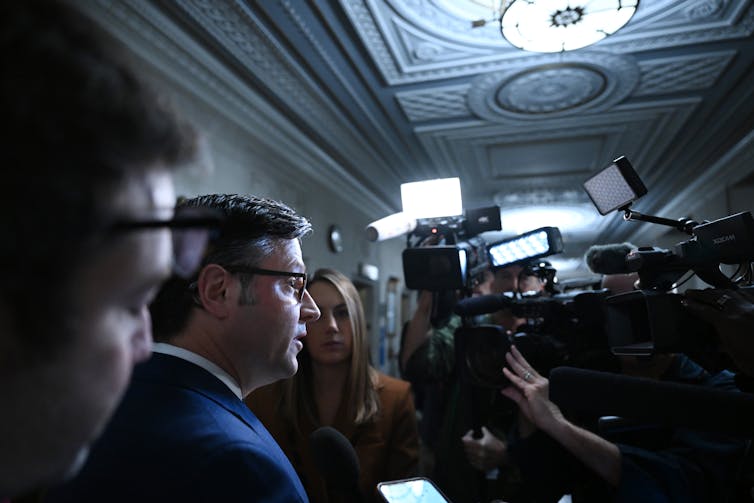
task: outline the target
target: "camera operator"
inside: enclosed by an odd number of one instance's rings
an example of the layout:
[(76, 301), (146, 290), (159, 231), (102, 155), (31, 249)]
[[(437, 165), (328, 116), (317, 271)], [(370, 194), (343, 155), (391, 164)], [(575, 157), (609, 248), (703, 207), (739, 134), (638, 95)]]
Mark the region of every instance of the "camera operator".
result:
[(751, 290), (740, 289), (734, 290), (720, 289), (694, 290), (690, 289), (685, 292), (686, 297), (683, 304), (692, 314), (712, 324), (716, 331), (721, 342), (723, 350), (729, 355), (740, 371), (746, 374), (750, 377), (754, 377), (754, 338), (752, 334), (754, 327), (754, 294)]
[[(454, 333), (461, 324), (461, 318), (454, 314), (443, 326), (432, 326), (433, 292), (422, 291), (420, 295), (417, 309), (406, 327), (401, 362), (404, 377), (424, 393), (420, 433), (424, 444), (434, 457), (430, 476), (453, 502), (477, 501), (487, 490), (481, 478), (482, 473), (501, 465), (506, 459), (504, 433), (512, 420), (511, 414), (494, 414), (490, 411), (492, 402), (500, 397), (492, 390), (475, 389), (474, 402), (479, 404), (481, 417), (496, 417), (483, 423), (482, 438), (473, 438), (469, 422), (463, 414), (467, 412), (459, 403), (461, 385), (459, 370), (456, 365)], [(525, 264), (518, 263), (486, 272), (485, 279), (473, 289), (474, 296), (508, 292), (541, 291), (544, 287), (543, 281), (526, 270)], [(500, 325), (511, 331), (525, 323), (525, 319), (515, 317), (510, 310), (506, 309), (487, 316), (484, 322)], [(497, 477), (497, 485), (510, 486), (502, 496), (514, 502), (515, 475), (505, 470)]]
[[(535, 370), (515, 347), (505, 356), (509, 367), (502, 370), (512, 384), (500, 392), (519, 406), (520, 414), (517, 426), (509, 437), (509, 457), (520, 469), (527, 491), (538, 501), (557, 501), (563, 494), (571, 493), (575, 501), (730, 502), (746, 446), (744, 440), (720, 434), (620, 421), (613, 421), (621, 428), (596, 434), (596, 421), (583, 420), (584, 427), (565, 417), (557, 405), (549, 400), (549, 381)], [(725, 371), (711, 375), (683, 354), (662, 354), (648, 357), (621, 357), (622, 373), (631, 375), (704, 386), (736, 391), (732, 373)], [(633, 287), (634, 279), (630, 274), (607, 278), (603, 285), (612, 287), (614, 293)]]

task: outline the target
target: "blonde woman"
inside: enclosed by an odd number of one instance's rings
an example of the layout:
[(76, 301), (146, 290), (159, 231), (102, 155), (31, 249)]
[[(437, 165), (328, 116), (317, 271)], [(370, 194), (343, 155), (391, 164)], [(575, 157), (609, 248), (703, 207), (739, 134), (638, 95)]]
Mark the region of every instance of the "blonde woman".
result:
[(322, 313), (320, 319), (308, 324), (304, 347), (298, 357), (299, 369), (295, 377), (258, 389), (246, 399), (247, 404), (271, 432), (297, 470), (312, 503), (348, 501), (351, 496), (326, 487), (310, 450), (309, 435), (321, 426), (330, 426), (341, 432), (354, 446), (360, 465), (360, 489), (368, 502), (380, 501), (375, 488), (378, 482), (416, 476), (418, 463), (418, 438), (415, 410), (409, 383), (380, 373), (370, 365), (365, 316), (359, 294), (351, 281), (342, 273), (329, 269), (319, 269), (312, 277), (307, 288)]

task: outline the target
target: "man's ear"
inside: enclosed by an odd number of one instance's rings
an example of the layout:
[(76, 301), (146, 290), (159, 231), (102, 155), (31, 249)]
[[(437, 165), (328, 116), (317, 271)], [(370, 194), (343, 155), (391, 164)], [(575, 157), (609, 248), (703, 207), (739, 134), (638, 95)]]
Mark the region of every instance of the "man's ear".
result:
[(231, 301), (232, 294), (228, 291), (232, 286), (230, 282), (231, 276), (229, 272), (217, 264), (209, 264), (200, 271), (197, 281), (197, 297), (204, 310), (218, 318), (225, 318), (228, 314), (228, 306)]

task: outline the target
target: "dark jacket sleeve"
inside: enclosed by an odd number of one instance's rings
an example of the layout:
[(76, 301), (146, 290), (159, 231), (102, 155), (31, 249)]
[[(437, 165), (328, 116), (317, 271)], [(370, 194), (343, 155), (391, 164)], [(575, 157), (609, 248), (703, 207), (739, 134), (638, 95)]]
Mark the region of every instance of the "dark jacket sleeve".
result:
[[(617, 500), (623, 502), (636, 501), (702, 503), (727, 501), (732, 495), (732, 491), (741, 473), (742, 464), (748, 444), (748, 440), (714, 432), (704, 432), (685, 429), (668, 430), (669, 441), (660, 448), (654, 449), (641, 448), (634, 443), (630, 445), (617, 440), (617, 444), (622, 454), (622, 477)], [(681, 356), (668, 379), (728, 391), (737, 391), (733, 374), (726, 371), (710, 374), (686, 357)]]
[[(611, 492), (607, 486), (580, 461), (545, 433), (538, 431), (523, 440), (514, 429), (508, 437), (508, 454), (520, 472), (527, 496), (532, 501), (539, 503), (557, 503), (564, 494), (599, 494), (608, 497)], [(601, 496), (597, 501), (610, 501)]]
[(409, 357), (404, 370), (403, 377), (414, 385), (421, 385), (427, 382), (445, 381), (450, 378), (455, 369), (455, 353), (454, 336), (455, 330), (460, 324), (460, 318), (454, 316), (445, 327), (433, 329), (430, 337)]

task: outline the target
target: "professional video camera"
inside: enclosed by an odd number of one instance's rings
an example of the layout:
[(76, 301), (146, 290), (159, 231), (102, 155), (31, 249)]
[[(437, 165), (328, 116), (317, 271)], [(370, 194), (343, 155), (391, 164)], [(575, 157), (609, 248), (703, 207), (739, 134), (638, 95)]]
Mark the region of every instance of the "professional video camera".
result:
[[(526, 323), (518, 327), (516, 333), (510, 334), (500, 327), (491, 325), (463, 326), (458, 330), (465, 341), (465, 357), (470, 378), (476, 385), (497, 388), (507, 385), (507, 380), (499, 370), (505, 365), (504, 355), (509, 351), (511, 344), (515, 344), (535, 369), (546, 376), (552, 368), (563, 365), (606, 369), (605, 358), (608, 349), (605, 336), (605, 299), (611, 294), (607, 289), (561, 292), (553, 291), (534, 294), (502, 294), (463, 299), (456, 304), (455, 312), (465, 318), (494, 312), (508, 308), (514, 317), (526, 319)], [(546, 261), (534, 261), (525, 273), (551, 279), (554, 272)]]
[[(640, 247), (627, 253), (622, 261), (604, 269), (593, 271), (604, 274), (638, 273), (641, 290), (613, 296), (606, 300), (607, 337), (613, 353), (624, 355), (648, 355), (657, 352), (684, 352), (691, 355), (703, 365), (717, 367), (718, 363), (710, 357), (719, 355), (717, 338), (712, 327), (690, 315), (682, 306), (683, 294), (670, 293), (687, 273), (694, 274), (713, 287), (731, 289), (752, 284), (751, 263), (754, 259), (754, 220), (750, 212), (742, 212), (710, 222), (698, 223), (689, 219), (674, 220), (642, 214), (630, 209), (631, 203), (648, 192), (646, 188), (629, 162), (625, 157), (619, 157), (609, 166), (586, 181), (584, 187), (600, 213), (604, 215), (616, 209), (624, 212), (624, 219), (645, 221), (669, 226), (689, 234), (691, 238), (677, 244), (671, 250), (654, 247)], [(729, 278), (720, 269), (721, 264), (739, 265), (739, 270)]]
[(501, 230), (500, 209), (497, 205), (491, 207), (464, 211), (465, 215), (424, 219), (418, 220), (416, 228), (407, 235), (407, 246), (402, 255), (405, 284), (410, 289), (437, 291), (456, 290), (471, 290), (475, 284), (483, 280), (484, 273), (489, 267), (487, 244), (478, 234), (486, 231)]
[(557, 228), (546, 227), (516, 238), (489, 244), (479, 235), (485, 232), (501, 230), (500, 208), (496, 206), (462, 211), (460, 184), (458, 177), (401, 184), (401, 195), (403, 211), (380, 219), (367, 226), (367, 238), (373, 241), (393, 238), (407, 233), (407, 248), (402, 255), (405, 284), (408, 288), (438, 292), (462, 290), (462, 295), (469, 293), (475, 284), (482, 280), (484, 273), (490, 266), (501, 267), (508, 263), (523, 259), (544, 256), (562, 251), (562, 239)]
[[(409, 288), (435, 291), (452, 290), (471, 290), (475, 284), (483, 279), (484, 272), (489, 269), (501, 267), (524, 260), (542, 257), (561, 252), (563, 248), (561, 235), (557, 227), (544, 227), (510, 239), (489, 243), (476, 234), (492, 229), (486, 228), (479, 222), (492, 221), (492, 213), (497, 215), (496, 224), (499, 230), (499, 207), (495, 207), (469, 211), (459, 227), (462, 232), (455, 232), (442, 222), (418, 227), (409, 237), (409, 246), (403, 253), (403, 267), (406, 284)], [(443, 245), (421, 246), (424, 238), (449, 232), (452, 238)], [(465, 242), (458, 238), (466, 238)]]

